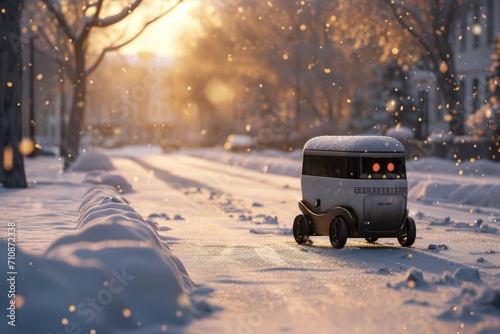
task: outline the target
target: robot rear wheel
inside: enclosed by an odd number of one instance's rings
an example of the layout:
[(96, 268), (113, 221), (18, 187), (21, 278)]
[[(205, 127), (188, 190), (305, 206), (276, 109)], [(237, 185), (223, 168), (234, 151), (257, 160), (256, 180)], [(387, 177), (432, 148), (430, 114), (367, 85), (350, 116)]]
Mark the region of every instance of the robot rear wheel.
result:
[(299, 215), (294, 219), (293, 228), (293, 233), (295, 240), (298, 244), (302, 244), (308, 241), (310, 232), (309, 223), (306, 216), (304, 215)]

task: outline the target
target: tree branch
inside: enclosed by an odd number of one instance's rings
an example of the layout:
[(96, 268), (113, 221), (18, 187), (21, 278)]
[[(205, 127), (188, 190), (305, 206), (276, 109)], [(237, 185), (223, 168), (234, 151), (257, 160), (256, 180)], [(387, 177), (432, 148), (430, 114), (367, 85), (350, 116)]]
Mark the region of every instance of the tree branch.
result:
[(439, 56), (441, 61), (447, 59), (451, 56), (450, 43), (449, 39), (451, 31), (446, 28), (444, 20), (451, 13), (447, 12), (452, 8), (446, 8), (449, 2), (444, 4), (444, 8), (440, 6), (439, 0), (434, 0), (434, 5), (432, 6), (433, 24), (433, 34), (435, 41), (435, 49)]
[(402, 11), (406, 11), (411, 14), (413, 19), (417, 22), (422, 29), (425, 27), (424, 23), (422, 20), (422, 14), (418, 13), (416, 9), (406, 5), (403, 3), (398, 4), (394, 3), (390, 3), (390, 6), (394, 8), (393, 12), (394, 11), (395, 15), (399, 14), (398, 19), (403, 20), (403, 15), (402, 15), (397, 12), (397, 8), (401, 9)]
[(96, 3), (94, 3), (93, 2), (92, 7), (96, 7), (96, 9), (94, 15), (89, 19), (91, 20), (87, 20), (87, 17), (84, 18), (84, 24), (85, 28), (95, 26), (97, 26), (99, 21), (99, 16), (101, 12), (104, 0), (100, 0)]
[(172, 6), (159, 15), (152, 19), (146, 22), (140, 31), (127, 40), (121, 43), (116, 45), (112, 45), (104, 48), (99, 56), (92, 66), (89, 67), (86, 72), (88, 75), (93, 72), (104, 58), (105, 54), (112, 51), (115, 51), (127, 45), (133, 41), (138, 37), (146, 30), (148, 26), (155, 22), (169, 13), (179, 5), (184, 0), (177, 0), (177, 2)]
[(42, 0), (45, 4), (50, 12), (54, 15), (65, 34), (72, 40), (76, 40), (77, 38), (75, 31), (70, 27), (63, 14), (59, 9), (54, 6), (54, 2), (51, 0)]
[[(435, 52), (430, 42), (426, 37), (424, 33), (419, 32), (407, 22), (403, 18), (398, 12), (398, 6), (395, 2), (391, 2), (391, 0), (386, 1), (393, 12), (394, 16), (400, 25), (404, 28), (413, 36), (419, 40), (426, 50), (436, 66), (439, 64), (439, 59), (437, 59)], [(433, 34), (434, 36), (434, 31)]]
[(97, 7), (98, 4), (102, 4), (101, 0), (99, 3), (90, 3), (90, 5), (86, 6), (86, 8), (84, 10), (84, 15), (86, 15), (87, 11), (94, 7), (98, 8)]
[(141, 4), (143, 0), (137, 0), (132, 4), (130, 5), (125, 8), (119, 13), (115, 15), (102, 19), (97, 19), (96, 23), (95, 21), (96, 26), (102, 27), (106, 27), (110, 26), (119, 22), (129, 15)]

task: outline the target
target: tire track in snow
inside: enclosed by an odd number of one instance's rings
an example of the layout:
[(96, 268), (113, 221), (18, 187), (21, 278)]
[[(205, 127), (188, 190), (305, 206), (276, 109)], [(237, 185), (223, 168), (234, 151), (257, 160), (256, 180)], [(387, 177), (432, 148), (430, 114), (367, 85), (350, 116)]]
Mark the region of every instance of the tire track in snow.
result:
[(177, 190), (191, 187), (198, 188), (203, 189), (201, 188), (207, 189), (212, 192), (219, 192), (219, 191), (205, 183), (202, 183), (192, 179), (182, 177), (171, 173), (163, 169), (158, 168), (153, 165), (148, 163), (141, 159), (130, 156), (126, 158), (136, 163), (148, 171), (152, 170), (157, 178), (168, 184)]
[(286, 266), (287, 262), (271, 247), (269, 246), (265, 246), (267, 247), (258, 247), (254, 248), (254, 250), (258, 257), (262, 260), (266, 262), (269, 262), (277, 266)]

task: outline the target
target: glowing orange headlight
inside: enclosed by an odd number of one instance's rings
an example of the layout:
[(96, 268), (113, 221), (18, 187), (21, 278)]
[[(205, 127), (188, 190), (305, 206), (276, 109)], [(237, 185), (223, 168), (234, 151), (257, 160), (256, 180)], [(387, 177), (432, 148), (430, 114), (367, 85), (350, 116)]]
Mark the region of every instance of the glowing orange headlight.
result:
[(395, 166), (394, 163), (390, 162), (387, 164), (387, 169), (389, 172), (393, 172), (395, 170)]
[(374, 163), (372, 166), (373, 173), (374, 172), (376, 173), (380, 171), (381, 167), (379, 163)]

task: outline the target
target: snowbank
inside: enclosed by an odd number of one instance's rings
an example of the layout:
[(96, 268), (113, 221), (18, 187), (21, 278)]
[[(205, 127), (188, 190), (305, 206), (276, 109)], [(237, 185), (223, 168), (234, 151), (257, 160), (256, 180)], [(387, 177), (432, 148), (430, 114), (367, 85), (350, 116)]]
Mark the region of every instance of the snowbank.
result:
[(481, 207), (500, 208), (500, 203), (498, 199), (500, 198), (500, 184), (475, 184), (460, 182), (460, 178), (455, 182), (437, 182), (433, 180), (429, 181), (425, 180), (410, 180), (409, 185), (410, 185), (408, 194), (410, 199), (417, 200), (428, 204), (435, 203), (451, 203)]
[[(31, 255), (18, 249), (16, 258), (17, 268), (17, 316), (19, 320), (16, 327), (19, 333), (88, 333), (94, 330), (98, 333), (124, 332), (131, 333), (157, 333), (184, 325), (192, 318), (210, 310), (204, 302), (197, 302), (191, 294), (195, 287), (181, 262), (174, 256), (158, 234), (156, 225), (145, 220), (119, 196), (114, 188), (107, 186), (96, 186), (88, 191), (82, 202), (76, 231), (55, 241), (42, 256)], [(0, 283), (1, 291), (7, 291), (5, 277)], [(1, 267), (7, 268), (6, 257), (2, 256)], [(7, 249), (7, 243), (0, 239), (0, 248)], [(2, 298), (2, 309), (6, 309), (7, 298)]]
[(414, 132), (409, 128), (405, 126), (398, 126), (387, 129), (385, 135), (394, 138), (400, 141), (401, 142), (407, 142), (413, 139), (414, 139)]
[[(394, 284), (388, 283), (386, 287), (397, 289), (411, 289), (432, 292), (436, 292), (440, 288), (450, 288), (457, 287), (461, 290), (453, 295), (447, 303), (446, 310), (437, 316), (438, 319), (448, 321), (459, 321), (469, 323), (478, 323), (484, 320), (484, 324), (480, 325), (485, 333), (498, 333), (498, 324), (492, 324), (490, 326), (488, 317), (500, 315), (500, 290), (494, 287), (484, 286), (479, 270), (474, 268), (460, 267), (453, 273), (445, 272), (439, 277), (433, 277), (429, 280), (425, 279), (423, 272), (413, 268), (409, 269), (404, 280)], [(406, 303), (416, 303), (423, 307), (430, 307), (429, 302), (419, 302), (414, 299), (410, 299)]]
[(420, 201), (426, 203), (451, 203), (481, 207), (500, 208), (500, 203), (497, 199), (500, 198), (500, 184), (493, 177), (500, 177), (500, 163), (484, 160), (469, 161), (461, 163), (458, 163), (448, 160), (436, 158), (426, 158), (421, 160), (407, 162), (409, 190), (408, 194), (410, 199)]
[(430, 173), (452, 175), (457, 177), (468, 176), (475, 176), (484, 177), (489, 176), (500, 177), (500, 163), (483, 159), (458, 163), (454, 161), (445, 159), (430, 157), (422, 158), (422, 159), (407, 161), (407, 171), (417, 174), (426, 174)]
[(93, 171), (88, 173), (84, 179), (84, 182), (96, 184), (107, 185), (114, 187), (118, 192), (124, 194), (133, 192), (132, 186), (126, 181), (124, 177), (118, 174), (110, 173), (102, 173), (97, 171)]
[(78, 158), (74, 165), (72, 167), (73, 171), (84, 172), (95, 171), (93, 170), (108, 171), (116, 169), (107, 155), (97, 152), (93, 151), (89, 153)]

